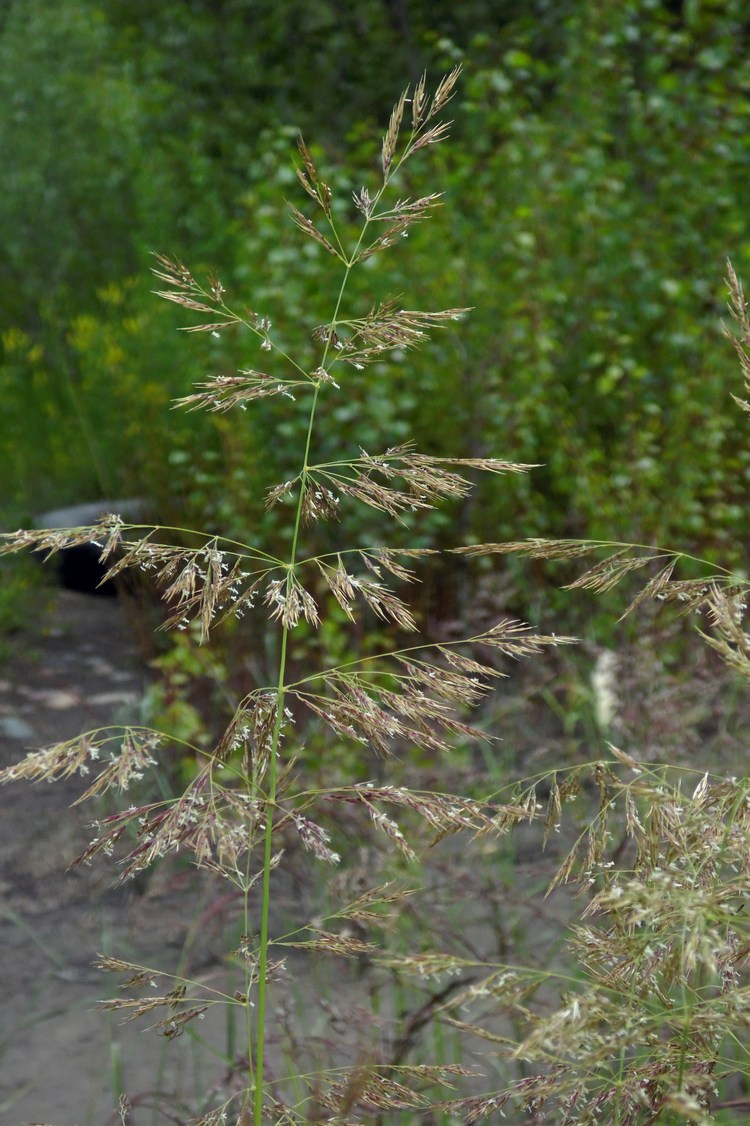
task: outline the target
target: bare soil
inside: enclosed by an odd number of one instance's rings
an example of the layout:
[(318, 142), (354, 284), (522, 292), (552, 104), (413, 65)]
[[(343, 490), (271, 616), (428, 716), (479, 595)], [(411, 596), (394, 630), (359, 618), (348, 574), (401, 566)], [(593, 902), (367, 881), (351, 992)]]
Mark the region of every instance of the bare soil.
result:
[[(120, 1024), (118, 1015), (97, 1009), (97, 1000), (117, 995), (119, 980), (94, 968), (96, 955), (104, 953), (227, 988), (226, 951), (237, 945), (236, 905), (226, 893), (181, 861), (160, 865), (147, 881), (112, 887), (117, 871), (102, 864), (65, 871), (92, 838), (88, 822), (103, 812), (102, 806), (74, 806), (85, 780), (74, 779), (52, 785), (17, 783), (0, 788), (0, 1126), (119, 1126), (118, 1096), (126, 1092), (132, 1107), (126, 1126), (182, 1123), (226, 1097), (228, 1064), (236, 1056), (240, 1040), (221, 1007), (181, 1038), (170, 1042), (137, 1024)], [(61, 591), (53, 615), (11, 640), (11, 657), (0, 665), (0, 769), (20, 759), (27, 752), (105, 725), (139, 722), (151, 672), (137, 645), (127, 607), (117, 599)], [(535, 957), (550, 965), (572, 910), (565, 897), (554, 896), (542, 907), (527, 906), (529, 890), (546, 883), (539, 870), (537, 834), (520, 835), (511, 861), (486, 843), (487, 855), (461, 854), (461, 841), (441, 842), (424, 874), (427, 890), (420, 907), (444, 950), (456, 942), (455, 917), (441, 911), (441, 886), (449, 888), (458, 906), (463, 953), (482, 959), (524, 960), (531, 942)], [(396, 1046), (425, 1008), (425, 995), (388, 994), (372, 969), (354, 960), (334, 959), (333, 968), (320, 972), (300, 955), (290, 961), (288, 976), (274, 994), (276, 1023), (267, 1058), (270, 1074), (288, 1075), (287, 1057), (295, 1052), (295, 1039), (312, 1041), (323, 1059), (335, 1040), (335, 1062), (342, 1063), (341, 1042), (357, 1055), (360, 1041), (378, 1035), (378, 1019)], [(281, 932), (315, 914), (317, 889), (293, 861), (288, 875), (276, 874), (274, 929)], [(737, 754), (734, 740), (714, 723), (715, 680), (708, 678), (699, 695), (700, 713), (689, 729), (696, 740), (711, 728), (711, 747), (719, 754)], [(522, 757), (529, 773), (559, 732), (542, 739), (537, 714)], [(670, 717), (683, 745), (687, 737), (684, 711), (654, 699), (654, 713)], [(463, 1061), (483, 1072), (491, 1090), (492, 1074), (485, 1055)], [(363, 865), (353, 844), (348, 866)], [(517, 710), (506, 717), (513, 730), (520, 728)], [(506, 881), (502, 871), (512, 862), (513, 881)], [(665, 746), (672, 730), (657, 729)]]
[[(238, 944), (237, 904), (226, 890), (181, 861), (162, 863), (146, 881), (114, 886), (118, 870), (101, 863), (65, 870), (91, 839), (90, 821), (108, 810), (94, 804), (72, 805), (85, 787), (84, 778), (50, 784), (17, 782), (0, 789), (0, 1126), (119, 1126), (118, 1099), (123, 1092), (131, 1103), (126, 1126), (182, 1123), (223, 1100), (232, 1085), (228, 1065), (237, 1060), (242, 1038), (221, 1005), (190, 1027), (190, 1034), (171, 1041), (148, 1030), (148, 1021), (122, 1025), (119, 1014), (101, 1011), (96, 1002), (117, 995), (121, 979), (95, 968), (96, 955), (103, 953), (234, 991), (225, 953)], [(28, 752), (106, 725), (142, 722), (142, 700), (151, 676), (147, 662), (140, 656), (129, 611), (119, 600), (63, 591), (45, 622), (11, 639), (11, 656), (0, 665), (0, 769), (18, 761)], [(322, 981), (309, 973), (309, 964), (293, 956), (276, 994), (277, 1012), (301, 1013), (305, 1036), (315, 1037), (326, 1022), (338, 1020), (338, 1004), (353, 1013), (354, 994), (361, 991), (357, 966), (338, 958), (332, 987), (330, 974), (324, 988), (337, 999), (324, 1007), (318, 1002)], [(297, 874), (275, 874), (273, 927), (284, 934), (311, 911), (309, 880)], [(266, 1058), (270, 1074), (287, 1074), (281, 1017)]]
[[(112, 1120), (121, 1089), (137, 1101), (149, 1092), (172, 1090), (187, 1095), (197, 1081), (209, 1087), (223, 1069), (220, 1062), (197, 1075), (187, 1043), (159, 1041), (131, 1024), (124, 1032), (112, 1015), (95, 1010), (97, 1000), (115, 993), (118, 984), (92, 965), (99, 951), (134, 960), (158, 955), (160, 968), (173, 968), (184, 954), (189, 927), (204, 912), (212, 894), (188, 868), (158, 875), (145, 887), (112, 889), (113, 872), (100, 865), (66, 872), (66, 867), (92, 837), (87, 822), (101, 810), (71, 805), (82, 790), (80, 778), (53, 784), (16, 783), (0, 789), (0, 1120), (8, 1126), (45, 1122), (59, 1126), (99, 1126)], [(138, 655), (123, 605), (118, 600), (61, 591), (51, 625), (12, 640), (12, 658), (0, 665), (0, 766), (7, 766), (32, 749), (58, 742), (103, 725), (137, 721), (149, 670)], [(216, 926), (193, 933), (189, 955), (191, 969), (209, 974), (218, 962), (204, 931), (216, 936)]]
[[(17, 782), (0, 788), (0, 1118), (1, 1126), (119, 1126), (118, 1096), (125, 1092), (131, 1105), (127, 1126), (150, 1126), (167, 1121), (181, 1123), (227, 1096), (227, 1062), (235, 1058), (240, 1044), (220, 1007), (190, 1034), (169, 1042), (138, 1023), (120, 1024), (119, 1015), (96, 1008), (99, 999), (116, 996), (120, 979), (93, 966), (99, 952), (170, 972), (174, 970), (224, 989), (227, 983), (226, 951), (236, 945), (236, 904), (228, 901), (225, 888), (215, 886), (186, 865), (160, 865), (146, 883), (112, 887), (118, 871), (101, 863), (65, 871), (92, 838), (89, 822), (103, 810), (94, 804), (73, 805), (86, 783), (76, 778), (54, 784)], [(0, 769), (19, 760), (28, 752), (106, 725), (141, 722), (142, 700), (149, 681), (149, 666), (139, 655), (126, 608), (119, 600), (61, 591), (54, 613), (40, 626), (12, 639), (12, 656), (0, 666)], [(323, 1059), (335, 1039), (338, 1064), (359, 1038), (372, 1038), (378, 1019), (390, 1024), (385, 1000), (376, 1019), (368, 1001), (368, 972), (355, 960), (339, 959), (319, 965), (299, 956), (288, 959), (284, 981), (275, 987), (275, 1032), (271, 1035), (267, 1062), (271, 1075), (289, 1075), (296, 1040), (317, 1043)], [(294, 862), (275, 876), (273, 929), (283, 933), (315, 911), (308, 864), (301, 877)], [(464, 911), (475, 915), (478, 904), (468, 889)], [(448, 861), (453, 885), (457, 856)], [(430, 905), (437, 921), (437, 900)]]

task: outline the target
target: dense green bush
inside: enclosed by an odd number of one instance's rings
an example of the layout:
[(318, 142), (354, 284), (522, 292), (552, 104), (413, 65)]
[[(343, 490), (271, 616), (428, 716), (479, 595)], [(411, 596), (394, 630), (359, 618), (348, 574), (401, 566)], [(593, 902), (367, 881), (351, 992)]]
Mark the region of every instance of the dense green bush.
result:
[[(389, 7), (370, 2), (340, 21), (327, 5), (254, 6), (251, 37), (248, 3), (152, 5), (66, 0), (52, 22), (44, 0), (11, 3), (0, 27), (1, 80), (12, 108), (0, 130), (13, 169), (0, 205), (0, 241), (13, 284), (4, 294), (0, 456), (10, 473), (2, 507), (19, 519), (40, 508), (124, 490), (156, 498), (160, 516), (240, 532), (250, 526), (273, 539), (274, 526), (248, 496), (283, 472), (303, 421), (270, 407), (234, 435), (220, 421), (176, 414), (169, 433), (158, 439), (151, 419), (201, 371), (232, 370), (242, 358), (244, 341), (227, 333), (186, 358), (166, 317), (148, 304), (148, 249), (188, 250), (197, 267), (222, 262), (222, 280), (236, 302), (248, 293), (282, 336), (315, 313), (332, 262), (321, 246), (281, 242), (282, 204), (296, 176), (287, 156), (290, 136), (313, 115), (331, 124), (318, 156), (340, 199), (337, 221), (346, 228), (349, 183), (341, 131), (356, 164), (368, 164), (371, 131), (362, 128), (390, 75), (465, 58), (467, 98), (456, 111), (453, 147), (440, 155), (438, 175), (448, 203), (429, 244), (417, 229), (384, 268), (373, 258), (366, 292), (414, 292), (413, 278), (439, 299), (451, 292), (474, 309), (471, 332), (460, 341), (446, 335), (414, 366), (388, 365), (354, 389), (361, 444), (410, 433), (437, 455), (463, 450), (541, 464), (533, 475), (419, 524), (424, 544), (447, 538), (583, 535), (680, 542), (726, 558), (740, 533), (750, 462), (730, 399), (731, 363), (715, 345), (724, 305), (719, 280), (729, 247), (741, 273), (750, 258), (745, 196), (750, 163), (748, 27), (743, 3), (547, 2)], [(342, 404), (332, 442), (348, 441), (354, 404)], [(419, 169), (402, 184), (405, 196), (432, 190)], [(33, 116), (28, 102), (42, 71), (45, 81)], [(372, 50), (353, 52), (364, 33)], [(302, 30), (289, 40), (289, 20)], [(520, 611), (532, 595), (518, 592)]]

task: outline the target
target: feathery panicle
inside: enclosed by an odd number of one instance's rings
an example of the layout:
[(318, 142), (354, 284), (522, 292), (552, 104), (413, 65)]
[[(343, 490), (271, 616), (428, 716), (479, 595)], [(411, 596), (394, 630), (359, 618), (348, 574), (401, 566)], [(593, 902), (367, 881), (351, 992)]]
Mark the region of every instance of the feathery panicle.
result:
[[(727, 265), (728, 276), (727, 281), (730, 294), (730, 312), (732, 317), (739, 329), (739, 337), (725, 327), (724, 332), (737, 353), (744, 379), (746, 393), (750, 393), (750, 323), (743, 288), (730, 261)], [(750, 402), (733, 395), (733, 397), (738, 404), (745, 411), (750, 412)]]
[(426, 87), (426, 73), (423, 73), (416, 85), (413, 92), (411, 100), (412, 108), (412, 128), (415, 133), (418, 129), (423, 121), (427, 106)]
[(440, 82), (433, 97), (428, 116), (428, 120), (438, 114), (453, 97), (455, 93), (457, 84), (462, 71), (462, 64), (457, 64)]
[(80, 736), (28, 754), (23, 760), (0, 771), (0, 784), (21, 780), (50, 782), (78, 775), (85, 776), (98, 767), (105, 752), (109, 753), (109, 761), (78, 802), (113, 788), (123, 793), (135, 781), (140, 781), (148, 767), (157, 764), (153, 756), (160, 742), (159, 735), (149, 729), (127, 728), (107, 728)]
[(388, 129), (383, 139), (381, 161), (384, 178), (387, 180), (395, 152), (407, 97), (407, 90), (399, 98), (392, 111)]
[[(150, 1016), (158, 1033), (171, 1040), (217, 1003), (241, 1010), (248, 1030), (244, 1071), (230, 1067), (231, 1098), (193, 1121), (196, 1126), (220, 1126), (231, 1112), (239, 1126), (334, 1121), (349, 1126), (367, 1118), (448, 1116), (470, 1122), (495, 1119), (510, 1105), (528, 1121), (647, 1123), (667, 1113), (708, 1123), (725, 1038), (750, 1024), (750, 995), (737, 983), (750, 946), (742, 904), (750, 897), (748, 784), (701, 773), (677, 778), (613, 747), (608, 760), (541, 773), (480, 800), (393, 783), (381, 763), (374, 781), (343, 783), (344, 740), (384, 759), (417, 751), (430, 763), (458, 745), (474, 771), (473, 746), (491, 742), (489, 708), (467, 723), (514, 661), (575, 640), (537, 632), (511, 617), (461, 641), (420, 639), (405, 647), (401, 635), (418, 633), (418, 618), (391, 586), (419, 581), (418, 561), (433, 549), (343, 544), (317, 521), (339, 518), (343, 497), (397, 518), (470, 494), (475, 473), (521, 473), (535, 467), (490, 457), (449, 458), (420, 453), (409, 443), (328, 461), (336, 430), (320, 442), (317, 423), (345, 393), (335, 377), (370, 364), (375, 381), (390, 354), (422, 346), (431, 331), (458, 321), (468, 310), (413, 311), (394, 299), (352, 304), (347, 287), (352, 268), (405, 235), (440, 204), (440, 193), (389, 200), (388, 190), (407, 158), (447, 137), (450, 123), (437, 119), (455, 93), (458, 66), (428, 96), (425, 77), (396, 101), (382, 145), (378, 186), (356, 190), (343, 226), (308, 145), (298, 139), (300, 187), (323, 213), (325, 232), (291, 203), (293, 223), (340, 263), (327, 321), (302, 328), (304, 362), (285, 352), (267, 316), (230, 307), (217, 277), (196, 278), (179, 260), (157, 256), (160, 296), (196, 315), (188, 333), (246, 326), (283, 375), (265, 363), (205, 377), (177, 405), (219, 414), (272, 396), (308, 410), (298, 459), (267, 495), (267, 505), (290, 504), (283, 559), (214, 534), (126, 525), (115, 515), (77, 529), (21, 531), (0, 538), (0, 555), (29, 548), (48, 554), (94, 542), (112, 580), (131, 567), (153, 578), (167, 605), (164, 627), (188, 628), (203, 642), (217, 624), (261, 604), (271, 621), (276, 661), (268, 683), (229, 682), (232, 715), (210, 751), (191, 749), (195, 769), (182, 791), (102, 814), (75, 865), (117, 854), (122, 881), (177, 853), (229, 884), (227, 901), (238, 902), (241, 922), (227, 956), (242, 978), (228, 992), (117, 959), (102, 958), (101, 968), (129, 975), (123, 986), (135, 995), (106, 1002), (128, 1020)], [(401, 870), (446, 837), (455, 837), (451, 855), (478, 837), (484, 847), (521, 824), (563, 846), (548, 892), (568, 883), (585, 903), (568, 937), (577, 973), (558, 983), (553, 970), (483, 963), (471, 951), (471, 926), (457, 951), (404, 950), (391, 932), (406, 889), (350, 865), (328, 885), (334, 895), (349, 887), (341, 904), (274, 938), (273, 873), (287, 851), (338, 866), (355, 822), (378, 860), (385, 851)], [(352, 1044), (335, 1069), (278, 1079), (264, 1062), (267, 987), (285, 974), (284, 962), (268, 957), (273, 945), (358, 959), (362, 972), (409, 977), (407, 991), (420, 990), (414, 1010), (385, 1004), (378, 1023), (385, 1059), (371, 1063), (369, 1045), (352, 1064)], [(750, 679), (750, 644), (744, 629), (746, 580), (708, 565), (702, 579), (675, 577), (687, 556), (641, 545), (534, 538), (521, 543), (461, 545), (451, 550), (467, 558), (515, 553), (566, 563), (581, 558), (586, 568), (567, 588), (606, 592), (634, 577), (641, 583), (625, 614), (654, 598), (702, 614), (707, 639), (727, 663)], [(132, 726), (116, 735), (108, 728), (37, 751), (0, 772), (0, 783), (94, 774), (79, 801), (140, 785), (157, 752), (181, 744)], [(436, 1103), (434, 1089), (471, 1074), (467, 1068), (399, 1063), (431, 1020), (503, 1056), (503, 1066), (523, 1065), (500, 1091)], [(750, 326), (742, 287), (729, 265), (729, 283), (738, 335), (733, 339), (750, 393)], [(325, 751), (326, 787), (310, 783), (303, 737), (311, 732), (311, 760)], [(363, 646), (357, 650), (362, 630), (346, 629), (362, 615), (379, 626)], [(589, 821), (566, 821), (575, 802), (591, 809)], [(312, 657), (321, 650), (340, 663), (317, 670)], [(333, 626), (312, 641), (303, 626)], [(308, 726), (293, 740), (295, 720)]]
[[(534, 537), (523, 541), (499, 543), (488, 543), (464, 546), (451, 549), (452, 553), (473, 557), (497, 554), (517, 554), (536, 559), (552, 559), (552, 560), (577, 558), (595, 553), (608, 545), (599, 541), (549, 540)], [(535, 468), (535, 466), (528, 466), (525, 468)]]
[[(314, 160), (301, 134), (297, 142), (299, 151), (303, 161), (304, 170), (297, 168), (297, 176), (306, 193), (321, 206), (327, 218), (331, 220), (331, 208), (332, 194), (329, 185), (320, 180)], [(318, 232), (312, 236), (317, 237)]]
[[(335, 339), (336, 358), (345, 360), (357, 368), (381, 358), (384, 352), (397, 348), (406, 349), (420, 346), (427, 337), (427, 330), (457, 320), (471, 310), (464, 308), (450, 309), (437, 312), (423, 312), (398, 308), (396, 301), (388, 300), (373, 307), (365, 318), (349, 320), (337, 320), (335, 332), (332, 325), (317, 326), (313, 333), (313, 339), (324, 342)], [(343, 328), (349, 334), (345, 337), (340, 336)]]
[[(472, 488), (471, 482), (447, 466), (458, 467), (494, 473), (525, 472), (529, 466), (493, 459), (455, 459), (434, 457), (414, 452), (410, 443), (388, 449), (383, 455), (370, 455), (362, 450), (359, 458), (338, 462), (315, 464), (309, 467), (309, 477), (318, 484), (323, 481), (330, 490), (357, 499), (369, 506), (397, 517), (403, 512), (433, 507), (434, 502), (440, 498), (466, 496)], [(378, 481), (377, 476), (389, 482), (399, 479), (406, 485), (406, 491)]]
[(198, 392), (175, 400), (174, 406), (184, 406), (191, 410), (206, 409), (213, 412), (225, 412), (237, 406), (245, 410), (248, 402), (281, 394), (293, 399), (295, 390), (302, 388), (312, 388), (311, 380), (277, 380), (263, 372), (247, 369), (234, 376), (219, 375), (212, 379), (196, 384)]
[(341, 254), (318, 229), (313, 222), (306, 217), (291, 203), (287, 203), (290, 212), (295, 223), (299, 229), (321, 245), (331, 254), (335, 257), (341, 258)]

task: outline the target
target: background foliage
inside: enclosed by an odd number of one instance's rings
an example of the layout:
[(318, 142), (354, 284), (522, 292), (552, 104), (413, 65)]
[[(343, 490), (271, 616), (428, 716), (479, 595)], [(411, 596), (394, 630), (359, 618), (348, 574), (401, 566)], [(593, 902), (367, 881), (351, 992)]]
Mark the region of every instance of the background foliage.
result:
[[(197, 524), (260, 538), (275, 535), (247, 483), (279, 479), (296, 426), (271, 406), (241, 427), (165, 409), (197, 376), (242, 365), (246, 343), (240, 336), (185, 342), (175, 334), (176, 311), (162, 308), (149, 293), (149, 252), (160, 249), (218, 269), (225, 285), (297, 340), (308, 337), (330, 266), (323, 248), (303, 245), (284, 213), (282, 196), (294, 196), (293, 137), (310, 126), (342, 222), (350, 212), (351, 168), (374, 165), (372, 118), (407, 79), (466, 60), (451, 146), (436, 155), (450, 204), (425, 242), (418, 230), (383, 267), (374, 258), (367, 288), (402, 296), (407, 307), (469, 305), (476, 310), (459, 334), (443, 333), (425, 356), (363, 373), (333, 421), (332, 445), (346, 442), (353, 417), (360, 416), (357, 440), (374, 450), (413, 435), (421, 449), (542, 463), (531, 476), (487, 488), (452, 514), (422, 518), (417, 531), (425, 543), (569, 535), (669, 542), (707, 554), (741, 551), (750, 460), (730, 393), (737, 383), (732, 356), (720, 342), (724, 261), (730, 251), (740, 276), (750, 260), (746, 199), (750, 154), (750, 21), (742, 1), (581, 0), (454, 4), (371, 0), (346, 8), (331, 3), (183, 0), (11, 0), (0, 14), (0, 144), (7, 172), (0, 202), (0, 267), (12, 284), (2, 287), (0, 375), (2, 522), (11, 526), (55, 505), (126, 493), (152, 497), (160, 521)], [(465, 594), (459, 574), (431, 594), (443, 613), (460, 612)], [(534, 576), (525, 568), (513, 609), (528, 613)], [(402, 186), (410, 197), (432, 190), (419, 171)]]
[[(152, 247), (183, 256), (197, 269), (218, 266), (232, 298), (274, 318), (274, 339), (301, 355), (330, 285), (329, 262), (318, 245), (302, 246), (279, 200), (299, 194), (290, 154), (297, 129), (326, 119), (330, 133), (313, 130), (341, 230), (352, 218), (350, 168), (373, 168), (372, 109), (426, 67), (436, 73), (465, 58), (465, 80), (450, 149), (435, 155), (450, 206), (425, 240), (418, 228), (384, 267), (374, 257), (361, 280), (361, 302), (398, 293), (407, 307), (473, 305), (472, 326), (440, 335), (427, 353), (353, 375), (317, 452), (381, 449), (412, 436), (429, 452), (542, 463), (530, 476), (493, 486), (446, 514), (430, 514), (405, 530), (405, 543), (435, 545), (542, 535), (668, 542), (731, 563), (745, 557), (743, 503), (749, 463), (732, 394), (738, 383), (734, 358), (720, 339), (723, 262), (730, 251), (740, 273), (747, 273), (748, 21), (741, 3), (465, 3), (459, 13), (403, 0), (364, 3), (342, 16), (328, 4), (175, 3), (15, 0), (0, 15), (0, 83), (8, 110), (0, 122), (0, 141), (10, 169), (0, 207), (3, 265), (9, 278), (3, 314), (0, 451), (9, 469), (1, 519), (24, 522), (45, 507), (103, 495), (148, 496), (161, 524), (194, 524), (280, 552), (285, 532), (254, 498), (291, 471), (304, 434), (304, 417), (270, 402), (242, 423), (165, 410), (196, 379), (247, 364), (247, 337), (227, 331), (181, 344), (173, 329), (180, 313), (159, 308), (146, 281)], [(626, 828), (660, 877), (674, 860), (673, 898), (655, 882), (652, 934), (668, 919), (658, 977), (647, 933), (641, 954), (623, 940), (617, 957), (636, 970), (627, 1052), (607, 1043), (604, 1070), (617, 1099), (625, 1099), (628, 1061), (636, 1102), (643, 1091), (642, 996), (667, 997), (648, 1030), (652, 1046), (667, 1047), (681, 1089), (686, 1070), (710, 1074), (686, 1052), (692, 1029), (703, 1047), (708, 1008), (716, 1041), (706, 1058), (723, 1060), (727, 1013), (706, 990), (707, 973), (728, 983), (743, 938), (733, 927), (744, 884), (725, 886), (725, 870), (744, 855), (746, 787), (703, 779), (695, 789), (680, 841), (674, 830), (685, 810), (679, 777), (672, 794), (656, 774), (653, 790), (626, 786)], [(266, 633), (254, 646), (237, 625), (231, 659), (178, 642), (154, 662), (162, 675), (143, 705), (176, 736), (206, 747), (215, 715), (243, 698), (277, 656)], [(680, 762), (710, 733), (722, 737), (727, 687), (687, 713), (668, 674), (671, 638), (653, 652), (652, 635), (617, 668), (622, 699), (645, 701), (664, 726), (652, 725), (646, 758), (678, 744)], [(426, 576), (421, 612), (473, 622), (502, 609), (533, 617), (539, 572), (510, 560), (507, 583), (467, 581), (461, 570)], [(612, 937), (631, 937), (642, 917), (623, 913), (619, 874), (606, 872), (608, 779), (593, 769), (603, 812), (594, 819), (582, 877), (602, 862), (600, 901), (612, 929), (575, 932), (589, 983), (611, 993)], [(530, 1062), (559, 1026), (571, 1083), (559, 1096), (580, 1103), (580, 1076), (593, 1077), (593, 1115), (602, 1060), (588, 1045), (604, 1020), (597, 995), (587, 1014), (576, 997), (526, 1035), (522, 1056)], [(537, 692), (566, 724), (566, 756), (609, 734), (629, 734), (627, 713), (608, 717), (604, 691), (554, 671)], [(547, 801), (547, 829), (558, 829), (561, 803), (596, 788), (549, 772), (513, 803)], [(320, 644), (329, 656), (376, 644), (375, 632), (354, 638), (334, 616), (318, 643), (302, 631), (290, 649), (290, 670)], [(512, 756), (523, 756), (517, 741), (478, 764), (470, 751), (459, 752), (459, 767), (503, 793)], [(304, 751), (307, 769), (351, 777), (346, 752), (312, 736)], [(734, 594), (726, 600), (725, 658), (734, 666), (747, 647)], [(332, 542), (378, 542), (376, 521), (347, 514)], [(694, 921), (718, 920), (692, 994)], [(716, 833), (716, 899), (704, 895), (707, 830)], [(542, 1073), (518, 1084), (530, 1101), (555, 1094)], [(416, 198), (433, 189), (418, 170), (404, 179), (402, 195)], [(701, 897), (682, 896), (685, 856), (701, 859), (690, 875)], [(193, 782), (195, 763), (179, 762), (167, 783)], [(621, 1037), (623, 1007), (605, 1012), (606, 1026)], [(490, 719), (519, 727), (513, 703)], [(639, 822), (633, 793), (643, 798), (648, 834)], [(516, 857), (508, 851), (508, 885), (517, 878)], [(625, 885), (640, 911), (644, 887)], [(717, 1103), (719, 1110), (747, 1106), (744, 1098)], [(663, 807), (664, 851), (654, 827)], [(421, 766), (444, 776), (426, 753)], [(730, 851), (737, 816), (738, 859)], [(676, 1022), (670, 989), (683, 1005)]]

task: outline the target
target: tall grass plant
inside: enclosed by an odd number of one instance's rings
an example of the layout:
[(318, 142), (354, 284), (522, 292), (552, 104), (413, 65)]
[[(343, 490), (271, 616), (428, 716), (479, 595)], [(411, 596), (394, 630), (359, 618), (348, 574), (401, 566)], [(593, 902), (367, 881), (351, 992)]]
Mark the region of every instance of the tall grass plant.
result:
[[(412, 199), (403, 188), (408, 162), (448, 137), (444, 114), (460, 75), (456, 67), (429, 94), (424, 78), (398, 99), (381, 145), (378, 177), (346, 199), (335, 198), (303, 140), (297, 174), (307, 210), (289, 205), (297, 229), (330, 256), (334, 277), (326, 316), (295, 346), (293, 330), (229, 297), (217, 277), (200, 278), (178, 260), (157, 258), (160, 295), (195, 317), (187, 332), (239, 336), (248, 352), (247, 367), (206, 377), (179, 403), (183, 409), (236, 415), (269, 407), (268, 421), (290, 412), (303, 439), (299, 449), (282, 451), (289, 471), (264, 497), (279, 516), (281, 553), (205, 530), (127, 525), (114, 513), (91, 527), (6, 534), (1, 552), (55, 551), (95, 541), (113, 579), (131, 567), (146, 574), (163, 593), (166, 626), (204, 643), (220, 625), (250, 615), (259, 634), (272, 629), (272, 676), (243, 694), (226, 727), (210, 747), (143, 727), (100, 729), (37, 751), (0, 772), (0, 782), (87, 777), (80, 802), (114, 794), (124, 808), (97, 814), (94, 838), (74, 863), (115, 856), (123, 882), (178, 853), (224, 883), (240, 910), (236, 932), (226, 950), (230, 985), (111, 956), (99, 958), (101, 969), (124, 977), (122, 994), (102, 1003), (127, 1020), (145, 1018), (168, 1042), (196, 1031), (208, 1013), (226, 1006), (239, 1057), (188, 1120), (194, 1125), (492, 1121), (501, 1113), (519, 1122), (636, 1124), (733, 1121), (747, 1106), (747, 990), (748, 781), (713, 776), (704, 767), (672, 770), (612, 746), (604, 753), (468, 796), (404, 782), (398, 755), (412, 756), (432, 779), (453, 747), (488, 746), (486, 699), (516, 657), (535, 657), (571, 639), (539, 634), (509, 616), (464, 636), (430, 640), (395, 585), (414, 582), (436, 553), (419, 543), (419, 518), (441, 500), (464, 501), (476, 473), (518, 474), (533, 467), (491, 457), (449, 458), (422, 453), (403, 439), (378, 454), (340, 440), (339, 419), (353, 381), (367, 378), (376, 393), (385, 363), (424, 343), (429, 332), (448, 329), (469, 310), (416, 311), (379, 294), (365, 307), (349, 307), (350, 283), (440, 205), (438, 192)], [(519, 544), (454, 544), (450, 550), (466, 559), (513, 553), (573, 560), (602, 549), (606, 557), (571, 585), (605, 591), (642, 567), (657, 567), (629, 608), (656, 597), (704, 614), (709, 642), (743, 677), (750, 675), (748, 643), (742, 626), (746, 581), (727, 571), (675, 580), (679, 552), (538, 539)], [(315, 987), (297, 1020), (283, 988), (292, 958), (350, 959), (371, 994), (351, 1002), (347, 1022), (334, 997)], [(544, 840), (558, 861), (548, 891), (563, 908), (555, 921), (539, 906), (531, 917), (526, 958), (520, 960), (507, 900), (518, 893), (519, 872), (538, 884), (539, 870), (523, 866)], [(337, 874), (303, 921), (284, 921), (276, 909), (280, 875), (289, 857), (305, 854)], [(194, 765), (176, 797), (142, 798), (149, 770), (186, 753)], [(294, 640), (333, 621), (351, 638), (336, 657)], [(739, 282), (732, 276), (739, 354), (750, 383), (750, 330)], [(338, 543), (338, 513), (352, 504), (365, 507), (360, 543)], [(480, 955), (475, 912), (486, 894), (495, 957)], [(441, 843), (445, 881), (421, 875), (420, 859)], [(321, 1016), (340, 1026), (333, 1059), (322, 1059)], [(408, 883), (426, 879), (430, 909), (412, 909)], [(373, 833), (392, 848), (395, 861), (372, 863)], [(488, 873), (464, 859), (471, 842), (491, 858)], [(442, 901), (446, 886), (463, 898), (451, 924)], [(135, 1110), (122, 1095), (120, 1120), (133, 1122)], [(542, 940), (542, 921), (557, 928)], [(563, 894), (576, 883), (580, 901)]]

